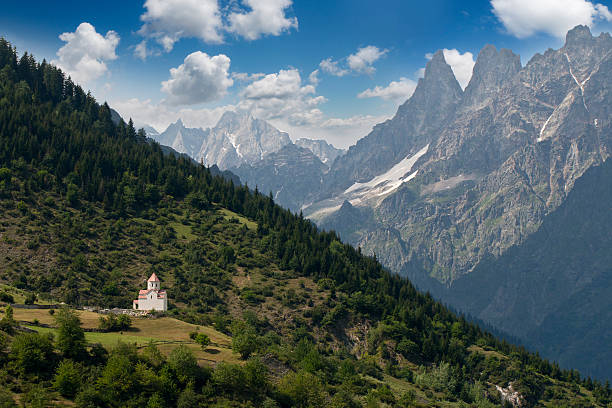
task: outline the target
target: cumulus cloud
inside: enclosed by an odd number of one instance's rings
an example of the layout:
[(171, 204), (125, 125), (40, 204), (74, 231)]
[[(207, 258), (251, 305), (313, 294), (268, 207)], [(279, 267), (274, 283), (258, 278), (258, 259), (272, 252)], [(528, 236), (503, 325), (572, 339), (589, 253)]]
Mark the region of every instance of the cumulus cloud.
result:
[(108, 31), (105, 36), (100, 35), (91, 24), (84, 22), (77, 27), (76, 32), (65, 32), (58, 37), (67, 43), (57, 51), (57, 59), (52, 62), (61, 68), (66, 72), (77, 82), (84, 84), (96, 79), (109, 71), (105, 61), (113, 60), (117, 58), (115, 51), (120, 39), (116, 32), (112, 31)]
[(361, 48), (354, 54), (349, 55), (347, 59), (349, 68), (356, 72), (369, 74), (373, 74), (375, 72), (375, 68), (371, 65), (387, 53), (387, 50), (382, 50), (375, 46), (370, 46), (372, 45)]
[[(208, 43), (220, 43), (224, 40), (221, 31), (223, 27), (222, 18), (217, 0), (146, 0), (144, 7), (147, 11), (139, 17), (144, 23), (138, 33), (148, 38), (154, 38), (163, 48), (167, 52), (172, 50), (176, 41), (186, 37), (193, 37), (198, 38)], [(142, 58), (147, 56), (146, 41), (136, 47), (135, 54)]]
[(331, 57), (321, 61), (319, 65), (320, 69), (324, 72), (328, 74), (336, 76), (341, 77), (349, 73), (348, 69), (339, 68), (339, 61), (333, 61)]
[(465, 89), (471, 78), (473, 72), (473, 68), (475, 64), (474, 55), (470, 52), (466, 52), (462, 54), (456, 49), (448, 49), (444, 48), (443, 52), (446, 62), (450, 65), (453, 72), (462, 89)]
[(232, 79), (243, 82), (251, 82), (259, 79), (265, 76), (265, 74), (263, 73), (255, 73), (251, 74), (238, 72), (233, 72), (231, 75)]
[(378, 86), (372, 89), (367, 89), (357, 95), (360, 98), (369, 98), (378, 97), (386, 100), (390, 100), (398, 102), (403, 102), (411, 96), (416, 88), (417, 83), (414, 81), (403, 77), (398, 81), (391, 81), (388, 86), (384, 87)]
[(233, 80), (229, 77), (230, 58), (222, 54), (211, 57), (201, 51), (197, 51), (187, 56), (179, 67), (170, 69), (170, 79), (166, 81), (162, 82), (162, 91), (168, 94), (168, 103), (175, 105), (183, 105), (194, 104), (213, 101), (220, 99), (225, 96), (229, 87), (233, 85)]
[(242, 3), (251, 9), (247, 12), (233, 12), (228, 15), (229, 26), (227, 28), (228, 31), (236, 34), (248, 40), (255, 40), (264, 35), (272, 35), (277, 36), (286, 31), (298, 27), (298, 22), (297, 18), (293, 17), (288, 18), (284, 11), (292, 5), (292, 0), (243, 0)]
[(309, 76), (309, 81), (313, 86), (317, 86), (320, 81), (319, 76), (319, 69), (316, 69), (310, 73)]
[(134, 54), (138, 57), (144, 59), (149, 56), (159, 54), (147, 46), (147, 41), (152, 39), (166, 52), (172, 51), (175, 43), (182, 38), (198, 38), (207, 43), (216, 44), (224, 42), (224, 32), (230, 32), (249, 40), (255, 40), (266, 35), (272, 35), (277, 36), (299, 26), (297, 17), (288, 17), (285, 12), (292, 4), (292, 0), (241, 0), (246, 9), (237, 6), (237, 2), (233, 2), (233, 7), (220, 8), (218, 0), (146, 0), (144, 5), (145, 11), (140, 18), (143, 24), (138, 33), (146, 38), (134, 49)]
[[(470, 51), (463, 54), (456, 49), (445, 49), (443, 51), (444, 58), (448, 65), (450, 65), (454, 75), (463, 90), (467, 86), (471, 78), (475, 62), (473, 54)], [(425, 72), (424, 67), (419, 71), (419, 77), (423, 77)], [(429, 60), (433, 58), (433, 53), (429, 53), (424, 56)]]
[(597, 4), (587, 0), (491, 0), (493, 12), (511, 34), (519, 38), (525, 38), (539, 32), (547, 33), (557, 37), (563, 38), (568, 30), (579, 24), (586, 25), (590, 27), (598, 20), (612, 21), (612, 14), (605, 5)]
[(256, 116), (265, 119), (284, 118), (289, 122), (296, 125), (301, 125), (318, 121), (323, 116), (318, 106), (327, 100), (322, 96), (317, 96), (315, 86), (311, 84), (304, 84), (298, 69), (289, 69), (270, 74), (248, 85), (241, 93), (240, 109), (250, 111)]
[(345, 64), (341, 61), (336, 61), (331, 58), (324, 59), (320, 62), (319, 67), (323, 72), (331, 75), (341, 77), (351, 73), (372, 75), (375, 71), (373, 64), (389, 51), (385, 49), (379, 49), (378, 47), (370, 45), (365, 47), (360, 48), (353, 54), (349, 55), (346, 59)]

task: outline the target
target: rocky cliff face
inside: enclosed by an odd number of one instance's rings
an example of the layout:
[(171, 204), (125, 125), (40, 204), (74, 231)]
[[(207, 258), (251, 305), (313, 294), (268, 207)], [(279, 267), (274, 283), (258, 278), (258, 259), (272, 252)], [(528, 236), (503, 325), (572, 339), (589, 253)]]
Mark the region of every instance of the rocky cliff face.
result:
[[(377, 127), (335, 163), (324, 182), (323, 199), (340, 195), (351, 181), (369, 181), (428, 144), (430, 149), (410, 169), (415, 176), (381, 201), (371, 204), (376, 227), (369, 225), (353, 243), (376, 255), (393, 270), (408, 274), (412, 265), (418, 264), (438, 281), (448, 285), (458, 277), (469, 272), (485, 257), (499, 255), (537, 230), (545, 217), (565, 200), (575, 181), (590, 167), (600, 164), (608, 157), (612, 140), (610, 129), (610, 88), (612, 39), (605, 33), (594, 39), (586, 27), (578, 27), (568, 33), (565, 47), (533, 57), (525, 67), (520, 66), (519, 57), (509, 51), (487, 46), (479, 54), (471, 81), (462, 93), (441, 53), (436, 54), (427, 67), (425, 77), (419, 84), (412, 98), (402, 105), (393, 119)], [(304, 210), (307, 215), (321, 213), (316, 204)], [(322, 225), (330, 225), (334, 216), (332, 210), (327, 220), (318, 218)], [(421, 284), (426, 285), (429, 277), (422, 277)]]
[(612, 272), (612, 235), (608, 232), (612, 226), (612, 161), (608, 160), (600, 166), (592, 167), (579, 179), (561, 206), (545, 217), (539, 229), (520, 244), (512, 247), (499, 257), (487, 257), (477, 265), (473, 272), (457, 279), (450, 288), (438, 288), (434, 294), (469, 314), (489, 323), (522, 340), (548, 358), (553, 359), (566, 367), (573, 366), (584, 374), (604, 378), (612, 376), (612, 352), (606, 343), (612, 336)]
[(223, 114), (216, 126), (211, 129), (195, 158), (199, 161), (201, 160), (207, 165), (217, 164), (222, 169), (236, 167), (244, 163), (250, 164), (260, 160), (267, 154), (279, 151), (284, 146), (291, 143), (288, 133), (280, 131), (265, 121), (257, 119), (250, 115), (230, 111)]
[(323, 140), (319, 140), (303, 138), (295, 140), (296, 145), (309, 150), (319, 158), (322, 162), (328, 166), (331, 166), (335, 159), (343, 154), (344, 154), (344, 150), (336, 148), (332, 145)]
[(252, 164), (243, 164), (239, 167), (229, 169), (234, 173), (238, 175), (242, 181), (246, 183), (252, 188), (257, 187), (260, 192), (267, 194), (271, 192), (276, 202), (294, 211), (298, 211), (307, 196), (318, 191), (323, 176), (329, 168), (311, 151), (291, 143), (286, 145), (278, 151), (267, 155), (262, 159)]

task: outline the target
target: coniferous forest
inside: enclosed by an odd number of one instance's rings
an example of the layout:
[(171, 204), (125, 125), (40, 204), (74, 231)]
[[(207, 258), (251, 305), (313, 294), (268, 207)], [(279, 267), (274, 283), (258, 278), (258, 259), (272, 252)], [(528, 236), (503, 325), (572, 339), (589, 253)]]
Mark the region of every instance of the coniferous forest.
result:
[[(24, 53), (21, 57), (8, 41), (0, 39), (0, 284), (0, 301), (8, 305), (30, 297), (30, 302), (65, 303), (51, 314), (49, 327), (26, 324), (16, 317), (18, 310), (6, 305), (0, 325), (0, 403), (1, 407), (65, 405), (73, 402), (79, 407), (179, 406), (252, 407), (402, 407), (425, 406), (488, 407), (517, 404), (524, 406), (609, 406), (612, 400), (611, 386), (581, 376), (576, 370), (565, 370), (519, 346), (500, 340), (419, 291), (407, 280), (387, 272), (375, 259), (342, 242), (334, 232), (319, 231), (313, 223), (276, 205), (270, 195), (236, 184), (181, 156), (165, 153), (130, 122), (115, 119), (108, 104), (100, 104), (56, 67)], [(152, 341), (145, 345), (120, 340), (111, 345), (88, 341), (79, 308), (89, 306), (129, 308), (145, 278), (155, 271), (169, 294), (171, 306), (165, 317), (206, 329), (228, 339), (232, 358), (199, 360), (187, 343), (168, 348)], [(210, 339), (194, 333), (191, 337), (205, 348)], [(507, 397), (517, 392), (518, 400)]]

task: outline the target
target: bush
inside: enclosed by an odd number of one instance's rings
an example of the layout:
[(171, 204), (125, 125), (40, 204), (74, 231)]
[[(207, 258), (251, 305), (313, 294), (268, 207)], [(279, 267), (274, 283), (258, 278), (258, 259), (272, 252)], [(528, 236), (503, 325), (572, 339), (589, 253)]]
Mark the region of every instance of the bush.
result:
[(11, 394), (7, 389), (1, 388), (0, 389), (0, 408), (17, 408), (17, 405), (14, 400)]
[(38, 373), (39, 374), (48, 372), (53, 365), (55, 358), (53, 350), (52, 335), (43, 335), (36, 333), (26, 333), (18, 335), (13, 339), (10, 348), (9, 356), (15, 365), (18, 371), (22, 374)]
[(253, 353), (257, 351), (259, 347), (258, 338), (256, 333), (253, 327), (243, 322), (236, 322), (232, 328), (232, 348), (234, 352), (239, 353), (242, 359), (248, 359)]
[(73, 398), (77, 393), (81, 385), (81, 372), (77, 365), (71, 360), (63, 360), (57, 368), (53, 384), (54, 386), (62, 396), (69, 398)]
[(191, 332), (189, 335), (192, 340), (193, 340), (201, 346), (203, 350), (211, 343), (210, 339), (206, 334), (202, 333), (195, 332)]
[(198, 379), (200, 371), (197, 361), (190, 349), (183, 345), (173, 349), (168, 358), (168, 363), (170, 367), (175, 373), (180, 381), (185, 384), (191, 381)]
[(37, 298), (37, 297), (35, 293), (29, 293), (25, 298), (24, 303), (27, 305), (32, 305), (36, 302)]
[(3, 291), (0, 291), (0, 301), (8, 303), (14, 303), (14, 297), (10, 294)]
[(278, 388), (279, 393), (287, 400), (287, 405), (299, 408), (315, 407), (322, 406), (325, 400), (324, 390), (319, 378), (312, 374), (304, 371), (300, 371), (296, 373), (290, 373), (281, 379)]
[(13, 308), (9, 305), (7, 305), (5, 309), (5, 313), (2, 319), (0, 319), (0, 330), (6, 332), (4, 333), (12, 334), (14, 331), (15, 326), (16, 328), (16, 323), (13, 317)]
[(99, 323), (98, 327), (102, 330), (106, 332), (110, 332), (125, 331), (130, 329), (132, 324), (131, 316), (127, 315), (123, 315), (108, 314), (106, 317), (102, 316), (99, 319)]

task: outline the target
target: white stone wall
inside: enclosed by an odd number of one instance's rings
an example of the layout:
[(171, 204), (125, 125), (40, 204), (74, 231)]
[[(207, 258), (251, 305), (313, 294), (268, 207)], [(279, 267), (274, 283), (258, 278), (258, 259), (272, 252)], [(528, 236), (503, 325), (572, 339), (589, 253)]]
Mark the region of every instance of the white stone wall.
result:
[(151, 294), (148, 295), (146, 299), (138, 299), (138, 310), (148, 310), (167, 311), (167, 298), (158, 299), (155, 293), (153, 293), (153, 298), (151, 298)]

